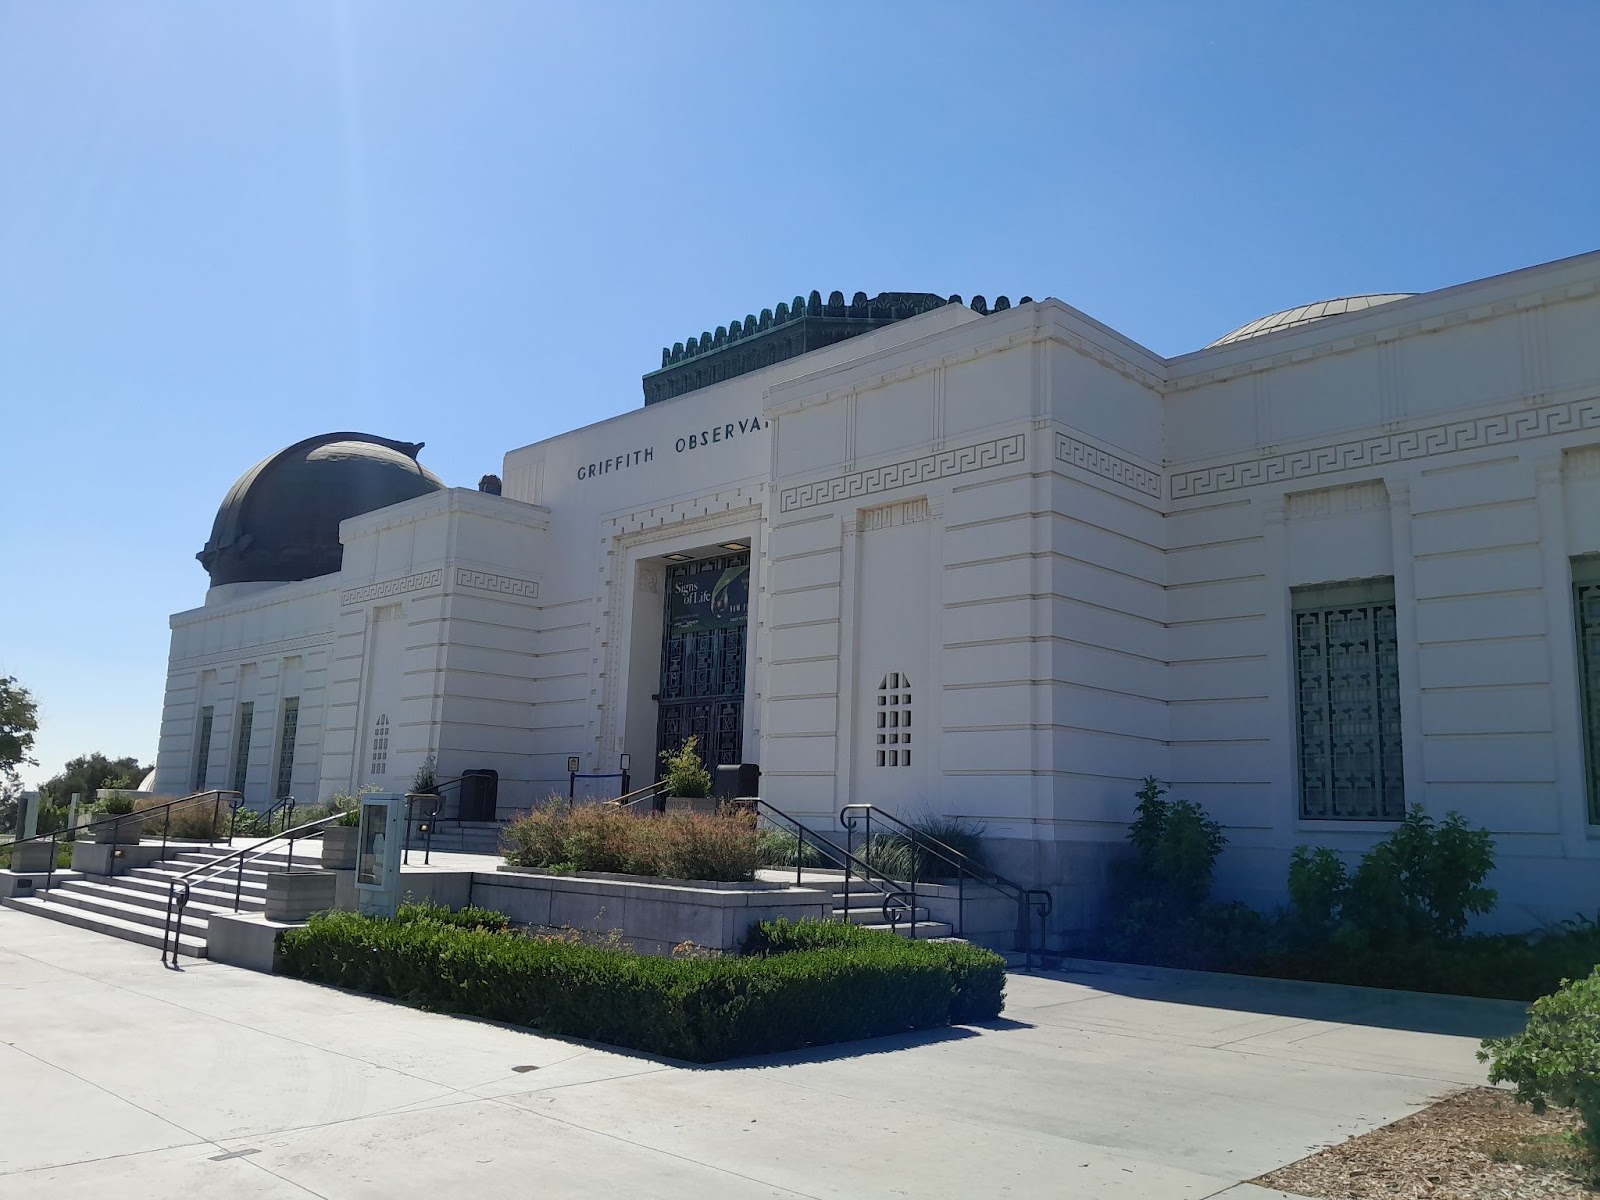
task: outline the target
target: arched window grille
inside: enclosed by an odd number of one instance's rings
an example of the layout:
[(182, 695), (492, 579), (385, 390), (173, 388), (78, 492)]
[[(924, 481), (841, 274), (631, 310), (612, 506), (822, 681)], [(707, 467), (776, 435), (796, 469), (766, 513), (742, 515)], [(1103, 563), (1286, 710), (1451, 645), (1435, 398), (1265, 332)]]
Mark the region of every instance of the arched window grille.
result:
[(875, 710), (876, 762), (879, 767), (911, 766), (911, 735), (912, 717), (910, 681), (906, 674), (891, 671), (883, 677), (877, 693)]

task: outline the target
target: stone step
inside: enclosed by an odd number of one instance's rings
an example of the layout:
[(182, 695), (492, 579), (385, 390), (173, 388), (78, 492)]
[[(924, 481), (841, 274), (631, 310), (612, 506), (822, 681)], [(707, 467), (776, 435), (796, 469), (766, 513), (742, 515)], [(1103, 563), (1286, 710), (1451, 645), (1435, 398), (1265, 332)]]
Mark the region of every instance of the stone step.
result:
[[(168, 902), (168, 891), (164, 888), (157, 889), (145, 886), (154, 881), (144, 880), (130, 880), (120, 877), (114, 881), (107, 881), (99, 877), (89, 876), (71, 881), (70, 891), (75, 894), (99, 897), (165, 914)], [(226, 897), (207, 895), (192, 890), (185, 912), (202, 920), (214, 913), (230, 913), (234, 911), (231, 893)], [(68, 891), (67, 883), (63, 883), (52, 889), (51, 894)]]
[[(115, 889), (103, 888), (93, 890), (74, 883), (49, 891), (42, 899), (51, 904), (64, 906), (90, 913), (160, 930), (164, 926), (166, 917), (165, 910), (131, 901), (118, 894)], [(183, 916), (180, 926), (183, 933), (204, 940), (207, 934), (208, 916), (195, 914)]]
[[(162, 933), (160, 928), (57, 903), (47, 898), (23, 898), (14, 896), (0, 900), (5, 906), (85, 929), (154, 948), (161, 947)], [(176, 946), (178, 954), (201, 959), (206, 956), (206, 943), (204, 939), (180, 932)]]
[[(115, 884), (158, 896), (164, 907), (171, 882), (176, 878), (176, 873), (166, 873), (142, 867), (138, 872), (116, 877)], [(190, 895), (191, 903), (196, 901), (233, 910), (235, 894), (234, 881), (230, 878), (212, 880), (199, 884), (191, 884)], [(239, 897), (239, 906), (242, 911), (260, 911), (265, 905), (266, 886), (265, 879), (253, 880), (247, 876)]]

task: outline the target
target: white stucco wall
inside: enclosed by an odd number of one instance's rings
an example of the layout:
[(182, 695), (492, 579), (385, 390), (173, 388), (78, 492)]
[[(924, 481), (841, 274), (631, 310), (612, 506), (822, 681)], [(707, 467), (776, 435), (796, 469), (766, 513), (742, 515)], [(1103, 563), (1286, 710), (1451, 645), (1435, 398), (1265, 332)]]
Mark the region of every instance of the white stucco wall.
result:
[[(1358, 854), (1390, 825), (1300, 819), (1289, 595), (1298, 586), (1392, 576), (1398, 611), (1406, 797), (1438, 815), (1453, 808), (1493, 830), (1500, 847), (1501, 924), (1520, 926), (1594, 905), (1600, 830), (1588, 817), (1569, 565), (1571, 556), (1600, 552), (1600, 255), (1588, 255), (1166, 360), (1054, 299), (981, 317), (958, 305), (506, 454), (504, 498), (453, 489), (346, 522), (340, 575), (229, 597), (175, 617), (158, 786), (186, 790), (200, 704), (215, 708), (210, 784), (230, 778), (230, 723), (245, 691), (259, 698), (249, 777), (267, 787), (273, 706), (291, 677), (303, 698), (295, 786), (327, 791), (404, 781), (430, 750), (446, 776), (476, 765), (500, 770), (503, 814), (564, 786), (566, 756), (604, 772), (631, 754), (635, 784), (653, 775), (664, 570), (669, 556), (749, 546), (752, 566), (744, 757), (761, 765), (766, 799), (825, 824), (853, 799), (983, 820), (1005, 867), (1058, 888), (1064, 928), (1091, 921), (1107, 858), (1121, 846), (1139, 778), (1155, 774), (1228, 824), (1223, 892), (1262, 904), (1281, 900), (1288, 853), (1302, 842)], [(912, 765), (877, 765), (877, 687), (890, 671), (910, 678)], [(392, 722), (387, 775), (372, 775), (371, 726), (380, 711)]]

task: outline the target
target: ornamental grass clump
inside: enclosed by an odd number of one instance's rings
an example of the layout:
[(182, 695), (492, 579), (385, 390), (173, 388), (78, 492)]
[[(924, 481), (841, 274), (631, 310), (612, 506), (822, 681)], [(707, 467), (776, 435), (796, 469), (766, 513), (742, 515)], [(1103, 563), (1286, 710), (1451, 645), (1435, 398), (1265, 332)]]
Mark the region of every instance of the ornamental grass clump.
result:
[(554, 797), (507, 825), (502, 836), (506, 860), (510, 865), (567, 871), (591, 871), (658, 877), (731, 882), (749, 880), (761, 861), (761, 844), (752, 815), (732, 809), (713, 814), (632, 815), (611, 804), (574, 806)]

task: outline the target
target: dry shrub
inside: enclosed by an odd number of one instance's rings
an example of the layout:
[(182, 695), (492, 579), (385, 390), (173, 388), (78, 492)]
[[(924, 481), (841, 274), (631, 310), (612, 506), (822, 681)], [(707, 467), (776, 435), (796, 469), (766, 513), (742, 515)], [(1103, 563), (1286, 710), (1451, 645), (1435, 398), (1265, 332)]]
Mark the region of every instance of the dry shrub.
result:
[(185, 804), (177, 804), (167, 811), (149, 811), (159, 809), (170, 801), (155, 797), (143, 798), (135, 802), (135, 812), (149, 812), (142, 822), (143, 838), (158, 839), (165, 835), (168, 839), (204, 841), (224, 840), (229, 836), (231, 810), (226, 801), (218, 802), (208, 796)]
[(731, 811), (713, 815), (684, 813), (661, 816), (634, 816), (612, 805), (569, 806), (565, 801), (554, 797), (508, 825), (503, 834), (507, 862), (519, 866), (720, 881), (749, 880), (760, 860), (760, 845), (753, 818), (748, 813)]

